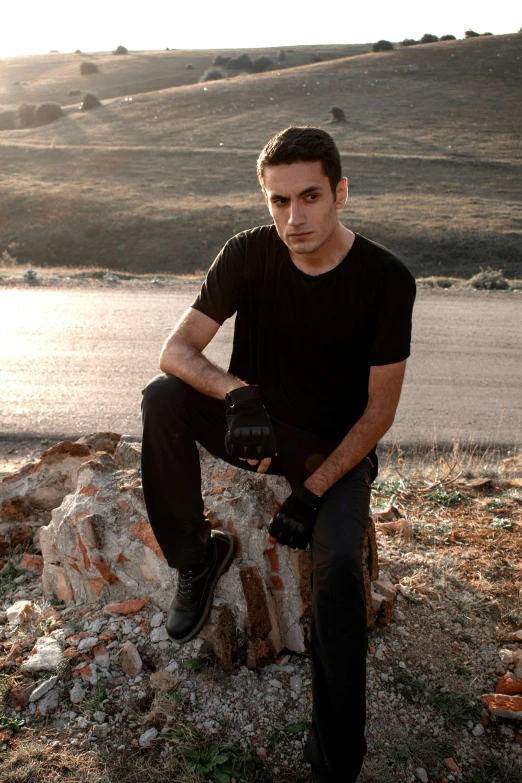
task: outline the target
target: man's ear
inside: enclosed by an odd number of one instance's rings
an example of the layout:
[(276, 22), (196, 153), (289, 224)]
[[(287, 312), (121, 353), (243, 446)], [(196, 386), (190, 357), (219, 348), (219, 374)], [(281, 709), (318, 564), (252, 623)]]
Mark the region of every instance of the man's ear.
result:
[(348, 198), (348, 181), (346, 177), (343, 177), (339, 182), (336, 189), (336, 194), (335, 205), (338, 210), (341, 210), (344, 206)]

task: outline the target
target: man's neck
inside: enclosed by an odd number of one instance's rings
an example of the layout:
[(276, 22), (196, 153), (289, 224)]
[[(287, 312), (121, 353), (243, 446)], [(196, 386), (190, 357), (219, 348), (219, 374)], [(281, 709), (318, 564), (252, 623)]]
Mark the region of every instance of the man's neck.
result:
[(335, 231), (325, 244), (321, 246), (318, 250), (312, 253), (294, 253), (289, 248), (289, 254), (291, 259), (295, 266), (303, 272), (311, 276), (317, 276), (329, 271), (339, 265), (351, 249), (355, 239), (355, 234), (339, 222), (339, 229)]

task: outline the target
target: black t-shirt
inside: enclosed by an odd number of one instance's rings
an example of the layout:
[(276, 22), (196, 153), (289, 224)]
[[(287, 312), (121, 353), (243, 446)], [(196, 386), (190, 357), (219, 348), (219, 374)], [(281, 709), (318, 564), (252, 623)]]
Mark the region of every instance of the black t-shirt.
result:
[(220, 324), (237, 312), (229, 372), (247, 382), (258, 385), (267, 410), (271, 416), (301, 429), (340, 440), (361, 416), (367, 404), (370, 366), (400, 362), (410, 355), (411, 317), (415, 294), (415, 282), (407, 267), (388, 250), (356, 233), (353, 246), (341, 263), (329, 271), (316, 276), (307, 275), (295, 266), (284, 243), (279, 237), (274, 225), (259, 227), (240, 233), (228, 241), (210, 268), (199, 294), (191, 306)]

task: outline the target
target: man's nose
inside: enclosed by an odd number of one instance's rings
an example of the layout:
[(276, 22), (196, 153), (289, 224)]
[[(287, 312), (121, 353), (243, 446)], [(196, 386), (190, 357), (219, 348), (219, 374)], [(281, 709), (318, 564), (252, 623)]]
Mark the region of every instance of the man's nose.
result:
[(290, 210), (289, 217), (288, 221), (289, 225), (296, 226), (302, 225), (305, 220), (304, 214), (298, 201), (290, 202)]

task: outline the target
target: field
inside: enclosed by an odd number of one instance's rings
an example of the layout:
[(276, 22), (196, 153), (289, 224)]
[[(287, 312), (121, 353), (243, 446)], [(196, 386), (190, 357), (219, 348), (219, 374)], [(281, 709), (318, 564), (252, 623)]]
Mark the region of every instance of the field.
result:
[[(24, 103), (58, 102), (67, 116), (45, 127), (0, 131), (0, 254), (4, 252), (3, 265), (94, 267), (145, 273), (191, 273), (207, 269), (222, 244), (232, 233), (269, 220), (255, 175), (255, 156), (273, 133), (291, 124), (319, 125), (332, 133), (340, 148), (351, 187), (344, 220), (349, 227), (395, 249), (417, 276), (446, 275), (468, 277), (490, 264), (511, 278), (520, 277), (520, 244), (522, 231), (520, 90), (522, 35), (514, 34), (415, 46), (376, 55), (368, 47), (300, 47), (290, 51), (278, 70), (202, 83), (197, 82), (218, 52), (141, 52), (119, 57), (109, 54), (61, 54), (0, 60), (0, 114)], [(88, 112), (79, 111), (79, 101), (88, 90), (97, 94), (103, 106)], [(79, 66), (84, 59), (96, 62), (100, 73), (81, 77)], [(344, 110), (347, 122), (333, 122), (328, 114), (333, 105)], [(249, 52), (277, 57), (278, 51)], [(81, 90), (80, 96), (69, 96), (70, 90)]]

